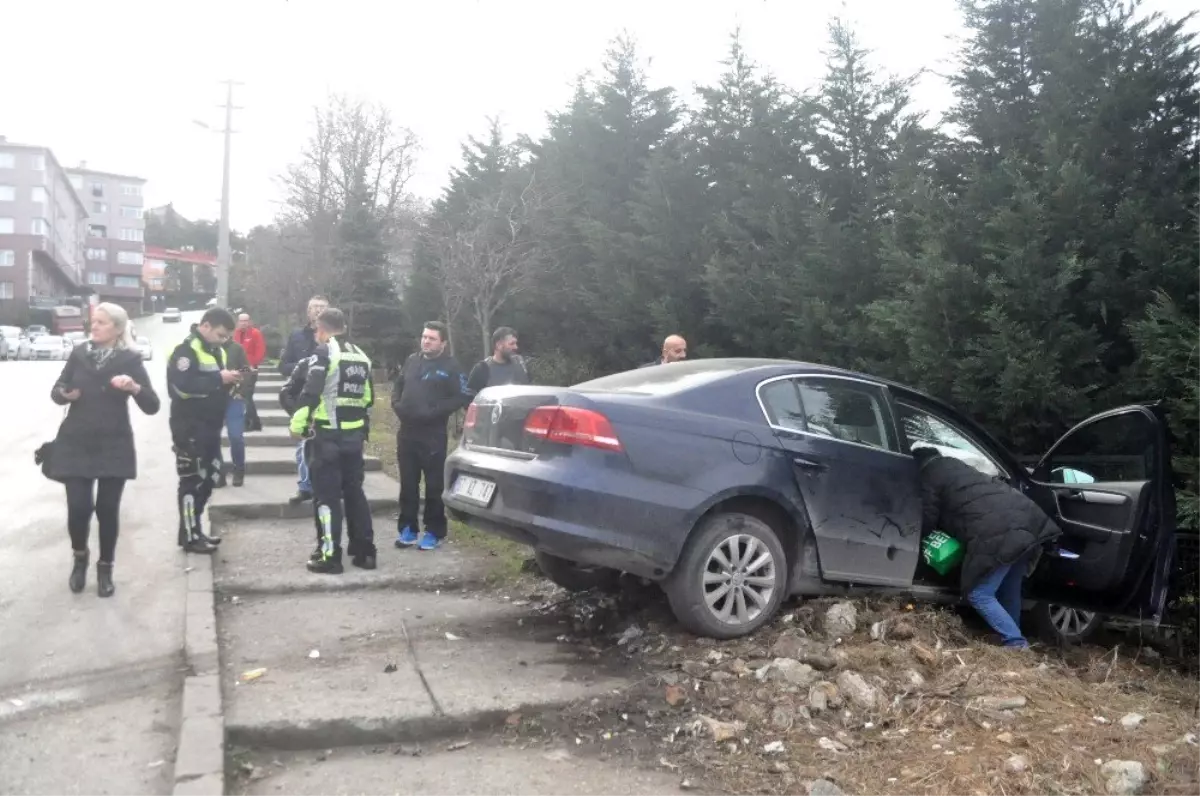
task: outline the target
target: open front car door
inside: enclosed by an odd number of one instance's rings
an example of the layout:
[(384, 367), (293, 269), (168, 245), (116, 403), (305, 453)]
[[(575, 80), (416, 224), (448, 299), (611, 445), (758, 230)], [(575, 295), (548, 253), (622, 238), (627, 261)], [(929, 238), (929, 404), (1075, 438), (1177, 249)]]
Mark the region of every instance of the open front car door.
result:
[(1134, 405), (1111, 410), (1083, 421), (1061, 438), (1034, 469), (1029, 494), (1059, 525), (1064, 532), (1055, 550), (1044, 557), (1030, 583), (1030, 597), (1087, 611), (1157, 623), (1162, 618), (1175, 536), (1175, 505), (1166, 425), (1159, 405)]

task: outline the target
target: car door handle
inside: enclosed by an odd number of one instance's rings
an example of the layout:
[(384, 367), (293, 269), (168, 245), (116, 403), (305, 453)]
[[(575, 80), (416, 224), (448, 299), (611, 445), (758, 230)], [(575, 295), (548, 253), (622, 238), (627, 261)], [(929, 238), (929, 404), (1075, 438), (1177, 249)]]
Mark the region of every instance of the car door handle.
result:
[(1086, 501), (1087, 498), (1083, 492), (1078, 490), (1072, 490), (1062, 493), (1062, 497), (1067, 500), (1082, 502)]
[(794, 456), (792, 461), (797, 466), (806, 469), (817, 471), (823, 471), (829, 468), (825, 464), (802, 457)]

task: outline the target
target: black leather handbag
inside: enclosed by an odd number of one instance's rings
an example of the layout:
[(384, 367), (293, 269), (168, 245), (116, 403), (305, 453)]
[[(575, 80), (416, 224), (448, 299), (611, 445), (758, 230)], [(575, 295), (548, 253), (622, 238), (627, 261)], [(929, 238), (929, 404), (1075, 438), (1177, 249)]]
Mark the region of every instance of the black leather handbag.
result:
[[(41, 469), (43, 476), (50, 480), (56, 481), (62, 483), (61, 479), (55, 477), (50, 474), (52, 461), (56, 444), (57, 434), (55, 440), (51, 440), (44, 443), (34, 452), (34, 461)], [(63, 419), (65, 419), (68, 409), (64, 408)]]

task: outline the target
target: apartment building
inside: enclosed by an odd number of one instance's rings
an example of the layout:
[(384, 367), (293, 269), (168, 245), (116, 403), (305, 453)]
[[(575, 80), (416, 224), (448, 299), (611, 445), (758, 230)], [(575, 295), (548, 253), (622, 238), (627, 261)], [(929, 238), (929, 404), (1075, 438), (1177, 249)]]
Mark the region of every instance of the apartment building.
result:
[(84, 283), (84, 244), (88, 212), (65, 171), (48, 148), (14, 143), (0, 135), (0, 318), (16, 324), (23, 321), (31, 300), (78, 296), (89, 292)]
[(121, 304), (133, 316), (140, 315), (144, 296), (142, 273), (145, 256), (143, 187), (147, 181), (143, 178), (88, 169), (85, 162), (78, 167), (67, 169), (69, 179), (88, 211), (85, 250), (85, 286), (97, 294), (99, 300)]

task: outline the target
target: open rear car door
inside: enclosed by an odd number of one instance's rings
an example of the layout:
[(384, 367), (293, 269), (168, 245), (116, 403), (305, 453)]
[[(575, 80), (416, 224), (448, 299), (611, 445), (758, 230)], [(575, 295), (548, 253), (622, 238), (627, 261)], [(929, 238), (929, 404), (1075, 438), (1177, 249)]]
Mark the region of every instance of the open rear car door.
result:
[(1079, 609), (1156, 623), (1160, 620), (1165, 601), (1175, 537), (1175, 499), (1166, 426), (1160, 405), (1133, 405), (1111, 410), (1083, 421), (1061, 438), (1034, 469), (1028, 493), (1064, 530), (1056, 551), (1043, 557), (1030, 582), (1029, 597)]

